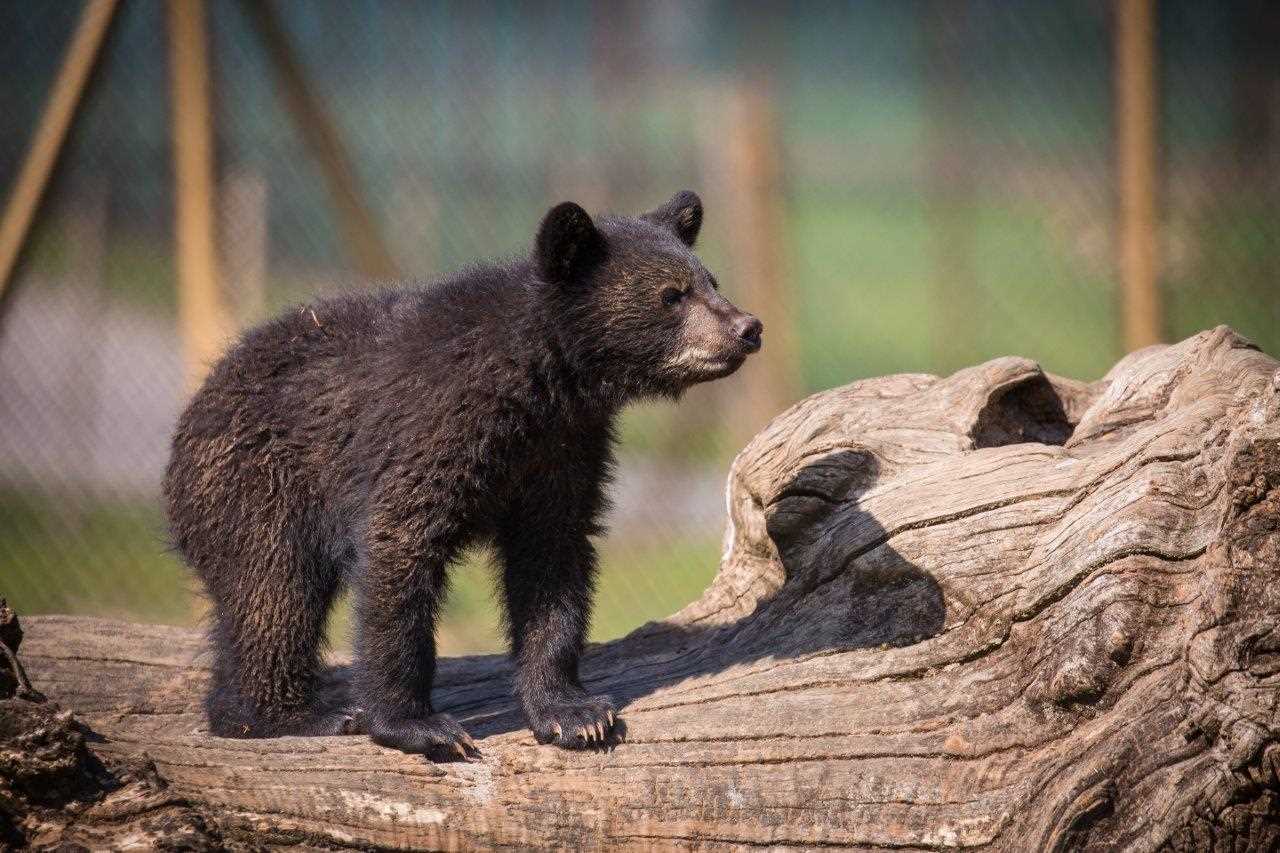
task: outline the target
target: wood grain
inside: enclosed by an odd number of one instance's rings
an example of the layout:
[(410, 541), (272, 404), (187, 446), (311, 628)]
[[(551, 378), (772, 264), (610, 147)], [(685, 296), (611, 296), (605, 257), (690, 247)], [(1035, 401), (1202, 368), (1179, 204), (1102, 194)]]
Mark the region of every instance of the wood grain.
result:
[[(444, 660), (436, 698), (481, 738), (482, 762), (442, 765), (376, 747), (363, 737), (239, 741), (205, 735), (199, 705), (207, 672), (201, 637), (185, 630), (67, 617), (27, 618), (24, 656), (36, 687), (75, 712), (103, 738), (91, 748), (106, 759), (149, 756), (169, 793), (217, 826), (224, 843), (385, 848), (844, 846), (866, 849), (1273, 849), (1280, 840), (1280, 629), (1280, 364), (1222, 326), (1179, 343), (1137, 351), (1092, 385), (1051, 376), (1027, 359), (1003, 358), (942, 378), (910, 374), (864, 381), (810, 397), (777, 417), (736, 457), (726, 489), (730, 519), (720, 573), (702, 597), (669, 619), (590, 650), (583, 664), (589, 691), (608, 691), (623, 703), (628, 741), (609, 753), (574, 753), (536, 745), (514, 710), (508, 663), (496, 656)], [(330, 689), (344, 690), (345, 671), (337, 668)]]

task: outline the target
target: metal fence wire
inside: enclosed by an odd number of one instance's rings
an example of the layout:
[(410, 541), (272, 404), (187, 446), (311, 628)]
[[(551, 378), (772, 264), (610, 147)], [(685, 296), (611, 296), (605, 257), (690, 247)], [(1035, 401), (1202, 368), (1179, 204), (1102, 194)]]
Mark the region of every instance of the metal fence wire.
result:
[[(944, 372), (1002, 354), (1029, 355), (1057, 373), (1095, 379), (1123, 352), (1119, 130), (1130, 107), (1118, 103), (1117, 4), (1106, 2), (685, 2), (396, 4), (347, 0), (320, 5), (291, 2), (190, 4), (207, 28), (212, 118), (219, 347), (226, 335), (313, 296), (364, 286), (371, 268), (426, 280), (473, 260), (524, 251), (547, 207), (570, 198), (593, 210), (644, 211), (686, 186), (701, 193), (708, 211), (700, 251), (734, 300), (764, 317), (766, 351), (735, 378), (692, 391), (681, 405), (645, 405), (627, 413), (593, 637), (612, 637), (692, 601), (715, 572), (724, 520), (723, 485), (730, 457), (771, 415), (808, 393), (871, 375), (908, 371)], [(183, 319), (175, 251), (174, 73), (169, 5), (135, 0), (120, 5), (4, 300), (0, 339), (0, 590), (21, 612), (81, 612), (178, 623), (197, 622), (203, 606), (183, 566), (167, 549), (158, 493), (171, 427), (184, 401), (201, 317)], [(1211, 4), (1172, 0), (1156, 6), (1151, 44), (1154, 216), (1150, 236), (1159, 301), (1155, 327), (1169, 341), (1226, 322), (1270, 351), (1280, 353), (1280, 143), (1280, 8), (1264, 1)], [(0, 188), (13, 187), (82, 10), (77, 3), (0, 4)], [(440, 640), (445, 651), (497, 649), (501, 641), (482, 554), (461, 569)], [(346, 198), (333, 164), (348, 164)], [(361, 215), (375, 242), (361, 248)]]

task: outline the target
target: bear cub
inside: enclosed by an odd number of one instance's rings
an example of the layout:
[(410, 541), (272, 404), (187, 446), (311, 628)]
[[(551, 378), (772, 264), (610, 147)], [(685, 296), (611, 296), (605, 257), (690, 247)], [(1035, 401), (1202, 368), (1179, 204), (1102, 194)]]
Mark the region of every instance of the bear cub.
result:
[[(468, 545), (492, 543), (499, 557), (518, 701), (539, 743), (591, 747), (615, 738), (616, 710), (609, 697), (588, 695), (579, 681), (578, 664), (588, 626), (597, 561), (591, 538), (601, 533), (616, 414), (630, 399), (677, 396), (692, 384), (728, 376), (761, 346), (762, 323), (726, 300), (692, 250), (703, 219), (701, 200), (688, 191), (641, 217), (591, 217), (575, 203), (560, 204), (545, 214), (529, 257), (474, 267), (434, 284), (315, 301), (251, 330), (215, 365), (177, 424), (164, 488), (174, 544), (202, 581), (212, 605), (213, 674), (206, 704), (211, 733), (231, 738), (366, 732), (379, 744), (444, 760), (474, 757), (477, 748), (464, 729), (430, 702), (437, 655), (433, 631), (450, 565)], [(333, 707), (320, 697), (317, 680), (326, 614), (344, 584), (354, 591), (356, 641), (350, 706)]]

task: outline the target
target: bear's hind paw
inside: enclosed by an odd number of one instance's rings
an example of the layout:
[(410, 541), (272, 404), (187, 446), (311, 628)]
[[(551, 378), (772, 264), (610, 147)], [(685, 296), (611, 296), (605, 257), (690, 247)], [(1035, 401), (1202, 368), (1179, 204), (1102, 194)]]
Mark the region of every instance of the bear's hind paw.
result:
[(434, 762), (467, 761), (477, 760), (481, 757), (478, 747), (462, 726), (446, 713), (436, 713), (425, 719), (369, 719), (368, 724), (368, 734), (375, 743), (408, 753), (423, 754)]
[(367, 734), (368, 727), (365, 709), (358, 707), (351, 706), (336, 709), (317, 716), (311, 723), (313, 736), (345, 736), (363, 734)]

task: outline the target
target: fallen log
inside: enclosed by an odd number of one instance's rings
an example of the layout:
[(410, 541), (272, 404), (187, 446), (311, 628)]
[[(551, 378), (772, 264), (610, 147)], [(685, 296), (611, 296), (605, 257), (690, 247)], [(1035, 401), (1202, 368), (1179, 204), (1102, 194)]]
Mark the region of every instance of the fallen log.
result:
[[(432, 847), (816, 845), (890, 849), (1275, 849), (1280, 835), (1280, 365), (1225, 327), (1129, 355), (1099, 382), (1087, 384), (1052, 376), (1024, 358), (1001, 358), (943, 378), (910, 374), (863, 381), (808, 398), (776, 418), (734, 461), (728, 483), (729, 522), (720, 572), (702, 597), (669, 619), (589, 650), (583, 666), (588, 688), (620, 700), (627, 742), (609, 752), (568, 752), (535, 744), (511, 702), (511, 668), (500, 655), (447, 659), (440, 669), (437, 705), (462, 719), (481, 744), (481, 762), (438, 765), (376, 746), (363, 737), (224, 741), (205, 734), (199, 706), (209, 665), (200, 636), (187, 630), (69, 617), (26, 617), (25, 661), (36, 687), (89, 725), (88, 747), (107, 764), (131, 761), (132, 775), (44, 839), (108, 838), (160, 814), (214, 846)], [(330, 690), (345, 689), (345, 670), (330, 672)]]

